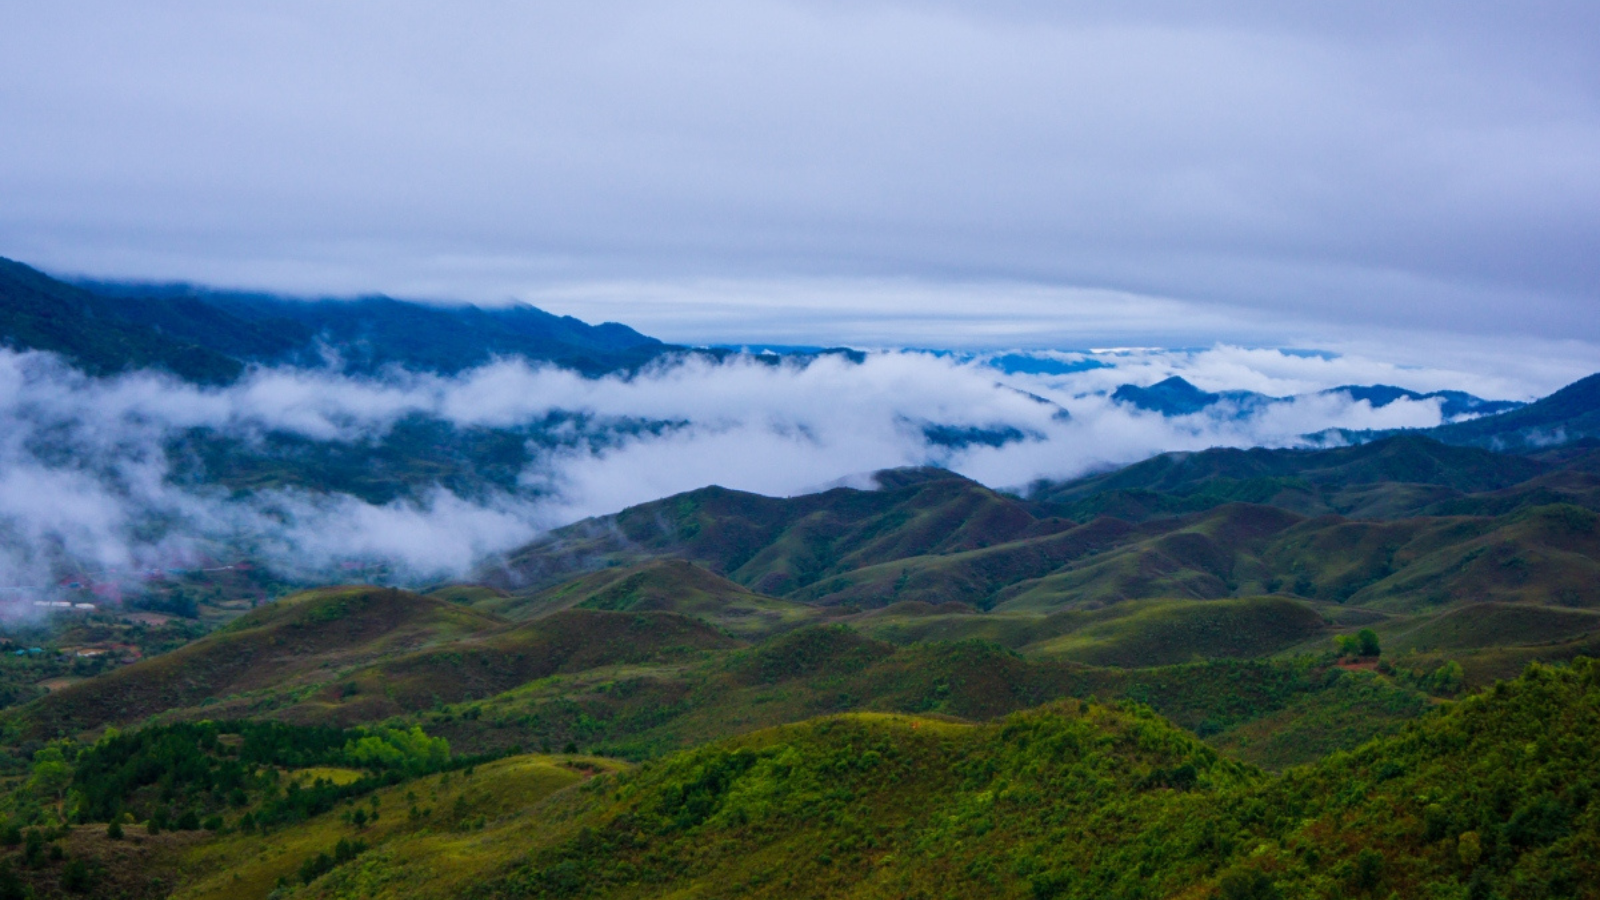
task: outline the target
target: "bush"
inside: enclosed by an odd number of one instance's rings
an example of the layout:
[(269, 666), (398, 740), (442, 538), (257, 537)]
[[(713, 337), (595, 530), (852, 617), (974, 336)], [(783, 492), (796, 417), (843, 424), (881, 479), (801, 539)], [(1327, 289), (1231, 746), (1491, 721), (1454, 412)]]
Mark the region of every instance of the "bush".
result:
[(1235, 871), (1225, 874), (1219, 883), (1218, 896), (1221, 900), (1280, 900), (1281, 894), (1272, 880), (1264, 873), (1258, 870), (1252, 869), (1243, 871)]
[(13, 868), (10, 860), (0, 861), (0, 900), (27, 900), (31, 893)]
[(299, 872), (301, 883), (308, 884), (342, 864), (354, 859), (368, 848), (364, 841), (352, 841), (340, 838), (332, 853), (322, 852), (304, 861)]
[(61, 878), (61, 885), (64, 889), (76, 893), (87, 892), (93, 885), (94, 879), (93, 874), (86, 863), (81, 859), (75, 858), (68, 861), (63, 868)]
[(304, 861), (298, 873), (300, 881), (304, 884), (308, 884), (330, 871), (336, 866), (332, 857), (327, 852), (322, 852)]
[(24, 835), (24, 842), (23, 859), (25, 864), (31, 867), (35, 867), (42, 864), (45, 854), (45, 839), (43, 833), (37, 829), (28, 829)]
[(1361, 850), (1355, 860), (1355, 865), (1352, 881), (1354, 888), (1359, 891), (1371, 892), (1377, 888), (1382, 878), (1382, 872), (1384, 860), (1382, 854), (1369, 848)]

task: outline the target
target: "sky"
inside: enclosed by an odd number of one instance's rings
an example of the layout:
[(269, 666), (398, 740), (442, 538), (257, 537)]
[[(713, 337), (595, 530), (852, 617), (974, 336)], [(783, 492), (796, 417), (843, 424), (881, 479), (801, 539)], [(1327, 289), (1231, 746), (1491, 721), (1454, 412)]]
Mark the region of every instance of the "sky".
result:
[(950, 347), (1315, 346), (1411, 364), (1491, 370), (1511, 359), (1538, 361), (1524, 393), (1551, 389), (1600, 365), (1600, 6), (1590, 2), (1101, 3), (947, 2), (416, 3), (61, 2), (5, 2), (0, 54), (0, 253), (61, 274), (196, 282), (320, 295), (367, 293), (491, 303), (520, 300), (591, 320), (619, 320), (667, 340)]

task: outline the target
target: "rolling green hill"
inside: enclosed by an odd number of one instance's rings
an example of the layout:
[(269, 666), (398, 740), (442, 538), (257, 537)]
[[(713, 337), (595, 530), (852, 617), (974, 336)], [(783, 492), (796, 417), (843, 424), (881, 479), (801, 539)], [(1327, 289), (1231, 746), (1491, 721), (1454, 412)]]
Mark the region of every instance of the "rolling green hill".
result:
[(265, 693), (275, 695), (315, 689), (333, 672), (473, 635), (485, 634), (503, 625), (497, 618), (444, 601), (393, 589), (350, 587), (313, 590), (261, 607), (218, 632), (170, 652), (58, 690), (25, 707), (10, 712), (11, 724), (33, 737), (47, 738), (137, 721), (168, 710), (200, 707), (232, 696)]
[[(876, 491), (841, 490), (780, 500), (713, 488), (674, 497), (562, 529), (512, 555), (499, 582), (519, 594), (605, 566), (684, 558), (737, 585), (798, 603), (871, 609), (902, 602), (961, 603), (983, 610), (1039, 613), (1147, 599), (1217, 599), (1279, 592), (1393, 613), (1439, 611), (1454, 604), (1492, 600), (1579, 606), (1600, 605), (1600, 538), (1594, 513), (1576, 504), (1515, 505), (1499, 515), (1428, 515), (1375, 519), (1301, 515), (1271, 504), (1229, 503), (1133, 523), (1102, 516), (1084, 524), (1048, 515), (1049, 506), (1009, 498), (957, 477), (922, 471), (898, 486)], [(1485, 466), (1484, 453), (1422, 442), (1425, 450), (1465, 456), (1468, 469)], [(1508, 464), (1539, 479), (1552, 477), (1538, 463)], [(1388, 462), (1411, 450), (1393, 446), (1373, 453)], [(1561, 473), (1570, 480), (1587, 480), (1588, 474), (1569, 467)]]
[(1186, 513), (1238, 501), (1276, 505), (1304, 514), (1335, 514), (1390, 518), (1423, 512), (1428, 505), (1468, 495), (1504, 490), (1544, 474), (1552, 467), (1533, 459), (1471, 447), (1450, 446), (1420, 435), (1402, 435), (1347, 447), (1313, 450), (1219, 448), (1193, 453), (1168, 453), (1115, 471), (1062, 484), (1036, 484), (1029, 497), (1076, 519), (1104, 513), (1135, 518)]
[(1074, 523), (1036, 519), (1022, 503), (952, 473), (934, 469), (884, 472), (881, 490), (840, 489), (782, 500), (713, 486), (633, 507), (615, 515), (581, 522), (556, 531), (511, 555), (490, 577), (507, 587), (544, 587), (601, 567), (666, 558), (688, 559), (756, 592), (778, 597), (833, 574), (866, 565), (918, 555), (958, 552), (1061, 529)]
[[(372, 795), (378, 822), (357, 828), (332, 812), (273, 834), (206, 837), (172, 849), (190, 880), (180, 897), (234, 896), (281, 875), (279, 897), (915, 897), (970, 896), (1075, 898), (1142, 897), (1587, 896), (1600, 882), (1594, 779), (1600, 735), (1600, 666), (1586, 660), (1564, 669), (1539, 668), (1350, 752), (1275, 777), (1231, 760), (1137, 705), (1105, 706), (1076, 700), (1047, 704), (982, 726), (893, 714), (845, 714), (762, 730), (629, 769), (608, 771), (577, 758), (577, 772), (548, 757), (515, 757), (462, 776), (434, 776)], [(340, 839), (361, 839), (360, 849), (305, 878), (292, 873)], [(111, 848), (91, 827), (72, 846), (87, 857)]]
[(529, 618), (568, 608), (614, 611), (671, 612), (698, 618), (736, 635), (756, 637), (799, 626), (823, 616), (827, 611), (811, 605), (763, 596), (692, 563), (674, 558), (603, 569), (531, 595), (514, 595), (474, 605), (513, 618)]

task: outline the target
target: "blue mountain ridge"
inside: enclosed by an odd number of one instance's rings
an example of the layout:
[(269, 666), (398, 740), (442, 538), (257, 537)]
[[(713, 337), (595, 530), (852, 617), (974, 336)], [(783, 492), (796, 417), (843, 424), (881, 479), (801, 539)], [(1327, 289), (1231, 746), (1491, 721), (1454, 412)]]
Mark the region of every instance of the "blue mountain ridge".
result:
[[(1148, 387), (1126, 384), (1119, 386), (1111, 395), (1115, 401), (1167, 416), (1190, 415), (1224, 403), (1231, 405), (1240, 416), (1249, 415), (1263, 406), (1296, 399), (1292, 397), (1277, 397), (1250, 391), (1206, 392), (1179, 376), (1173, 376)], [(1389, 385), (1345, 385), (1317, 392), (1317, 397), (1343, 393), (1356, 402), (1365, 401), (1375, 408), (1381, 408), (1403, 399), (1417, 402), (1434, 399), (1441, 400), (1441, 413), (1448, 422), (1462, 417), (1492, 415), (1520, 408), (1525, 404), (1516, 401), (1488, 400), (1460, 391), (1438, 391), (1423, 393)]]

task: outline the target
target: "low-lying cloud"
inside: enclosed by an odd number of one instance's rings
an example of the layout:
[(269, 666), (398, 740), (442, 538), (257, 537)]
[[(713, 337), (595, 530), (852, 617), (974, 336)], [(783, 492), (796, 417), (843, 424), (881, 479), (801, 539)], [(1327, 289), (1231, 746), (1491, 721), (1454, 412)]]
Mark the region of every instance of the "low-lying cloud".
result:
[[(1326, 429), (1426, 427), (1442, 421), (1438, 402), (1401, 400), (1378, 409), (1340, 393), (1314, 393), (1340, 384), (1384, 381), (1422, 390), (1486, 385), (1458, 372), (1401, 369), (1357, 358), (1218, 347), (1202, 351), (1128, 351), (1040, 356), (1059, 374), (1007, 374), (989, 358), (900, 351), (870, 353), (859, 363), (841, 355), (783, 360), (689, 356), (633, 375), (589, 379), (558, 368), (505, 359), (452, 377), (399, 371), (361, 378), (312, 369), (257, 369), (232, 387), (200, 387), (150, 372), (93, 380), (46, 354), (0, 351), (0, 584), (12, 598), (34, 595), (63, 579), (248, 556), (297, 579), (349, 577), (340, 566), (381, 564), (388, 579), (409, 582), (460, 575), (488, 556), (512, 549), (550, 527), (707, 484), (785, 496), (839, 483), (870, 484), (870, 472), (897, 466), (940, 464), (997, 488), (1070, 477), (1166, 451), (1220, 446), (1293, 446)], [(419, 417), (465, 428), (516, 430), (560, 413), (607, 440), (555, 442), (534, 447), (514, 486), (464, 496), (436, 484), (419, 484), (387, 504), (302, 488), (228, 489), (196, 474), (191, 457), (172, 449), (197, 427), (257, 447), (271, 434), (346, 445), (379, 439), (400, 421)], [(1112, 401), (1108, 392), (1126, 382), (1147, 385), (1174, 373), (1208, 390), (1241, 389), (1294, 398), (1244, 411), (1226, 402), (1196, 414), (1169, 418)]]

